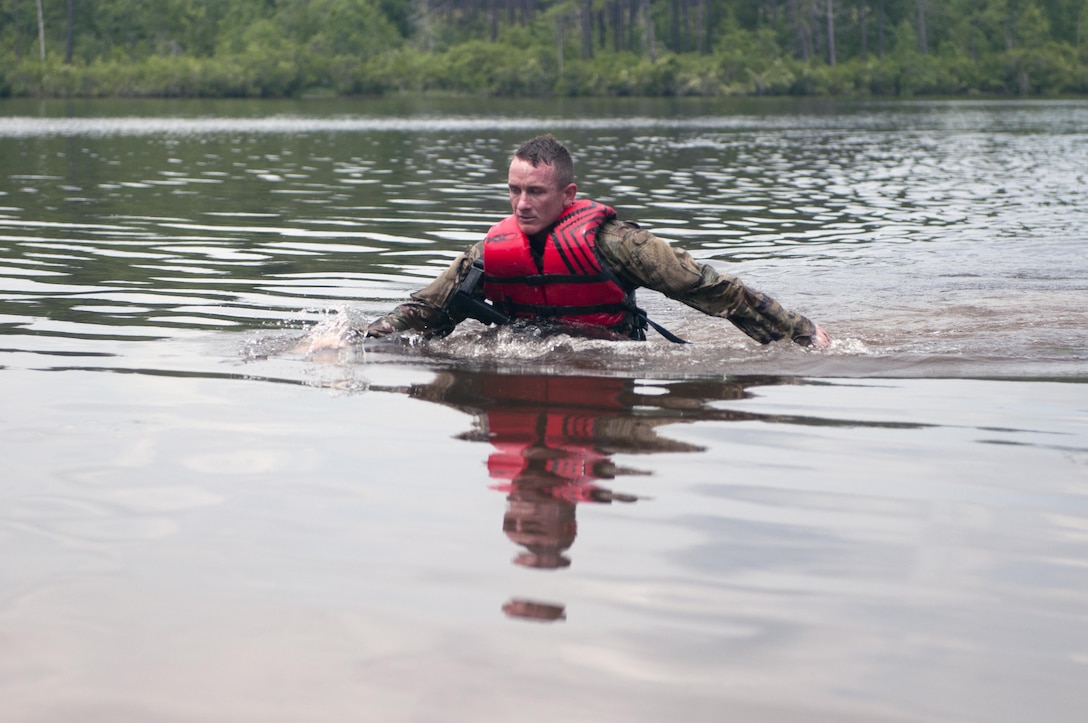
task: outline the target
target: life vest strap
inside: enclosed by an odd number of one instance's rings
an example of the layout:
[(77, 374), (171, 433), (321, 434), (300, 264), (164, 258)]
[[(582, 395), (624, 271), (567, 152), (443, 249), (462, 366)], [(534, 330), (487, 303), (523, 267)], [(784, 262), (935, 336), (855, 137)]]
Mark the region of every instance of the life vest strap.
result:
[(682, 344), (687, 344), (689, 342), (677, 336), (661, 325), (648, 318), (644, 310), (638, 309), (635, 316), (642, 320), (660, 334), (667, 340), (673, 343)]

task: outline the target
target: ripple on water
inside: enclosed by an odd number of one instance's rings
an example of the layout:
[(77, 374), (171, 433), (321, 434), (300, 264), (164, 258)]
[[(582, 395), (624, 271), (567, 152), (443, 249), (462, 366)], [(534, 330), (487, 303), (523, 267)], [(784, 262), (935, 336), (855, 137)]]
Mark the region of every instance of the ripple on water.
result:
[[(609, 200), (620, 212), (688, 249), (696, 257), (769, 292), (788, 306), (820, 318), (837, 338), (855, 340), (873, 350), (931, 354), (989, 355), (987, 335), (1009, 331), (1017, 335), (1007, 347), (1028, 355), (1027, 336), (1040, 348), (1084, 346), (1078, 336), (1083, 255), (1069, 249), (1084, 239), (1069, 230), (1084, 227), (1085, 152), (1070, 105), (1042, 110), (1007, 106), (918, 104), (893, 110), (860, 108), (842, 114), (554, 119), (579, 155), (582, 192)], [(39, 315), (114, 326), (121, 319), (161, 330), (298, 322), (315, 300), (325, 304), (353, 303), (374, 316), (422, 285), (506, 211), (501, 168), (527, 120), (497, 117), (401, 118), (283, 116), (272, 118), (0, 118), (0, 143), (16, 144), (29, 135), (61, 152), (43, 156), (40, 171), (0, 178), (0, 194), (31, 188), (36, 192), (0, 210), (6, 251), (0, 263), (10, 304), (23, 304)], [(1022, 298), (1034, 279), (1051, 279), (1049, 298), (1032, 297), (1032, 313), (1022, 314), (987, 291), (983, 313), (968, 313), (955, 297), (970, 292), (942, 271), (973, 271), (1007, 299)], [(736, 363), (728, 348), (764, 354), (714, 321), (680, 315), (684, 329)], [(57, 203), (75, 193), (88, 201), (76, 211), (57, 211)], [(958, 318), (956, 340), (923, 332), (944, 329), (948, 318)], [(1060, 236), (1067, 248), (1031, 246)], [(188, 186), (200, 192), (192, 198), (171, 194)], [(535, 355), (537, 351), (503, 349), (494, 353)], [(678, 317), (674, 307), (664, 308), (664, 321)], [(1047, 269), (1066, 269), (1066, 280)], [(1029, 126), (1048, 133), (1021, 134)], [(124, 291), (141, 286), (144, 297)], [(1061, 319), (1061, 331), (1045, 319)]]

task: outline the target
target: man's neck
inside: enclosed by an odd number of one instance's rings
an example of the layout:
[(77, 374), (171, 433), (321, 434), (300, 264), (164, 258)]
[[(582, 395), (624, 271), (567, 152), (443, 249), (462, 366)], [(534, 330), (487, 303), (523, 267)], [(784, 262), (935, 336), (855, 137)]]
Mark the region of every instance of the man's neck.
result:
[(543, 269), (543, 258), (545, 246), (547, 239), (554, 227), (553, 226), (530, 236), (528, 236), (531, 255), (539, 270)]

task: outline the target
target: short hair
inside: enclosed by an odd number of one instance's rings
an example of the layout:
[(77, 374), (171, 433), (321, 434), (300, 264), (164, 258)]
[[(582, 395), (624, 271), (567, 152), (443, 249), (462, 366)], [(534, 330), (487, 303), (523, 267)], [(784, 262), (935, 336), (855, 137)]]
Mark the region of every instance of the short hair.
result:
[(537, 167), (542, 164), (553, 166), (555, 174), (555, 179), (560, 189), (564, 188), (574, 182), (574, 170), (572, 157), (566, 147), (550, 134), (545, 134), (533, 138), (522, 143), (515, 153), (515, 157), (528, 162)]

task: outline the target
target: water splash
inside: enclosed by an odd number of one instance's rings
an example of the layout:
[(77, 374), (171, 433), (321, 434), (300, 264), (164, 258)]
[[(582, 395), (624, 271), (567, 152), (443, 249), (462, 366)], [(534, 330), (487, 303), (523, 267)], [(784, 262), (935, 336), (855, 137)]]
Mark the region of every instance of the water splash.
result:
[(320, 320), (304, 328), (302, 334), (295, 330), (273, 333), (263, 332), (244, 340), (241, 350), (241, 357), (247, 361), (257, 361), (279, 356), (302, 356), (312, 361), (341, 361), (337, 353), (351, 347), (353, 342), (359, 340), (369, 321), (362, 313), (345, 305), (340, 307), (315, 310), (309, 312), (320, 314)]
[(349, 307), (343, 306), (333, 309), (323, 309), (324, 318), (312, 326), (295, 349), (296, 352), (310, 355), (328, 350), (342, 349), (361, 336), (369, 322), (367, 318)]

